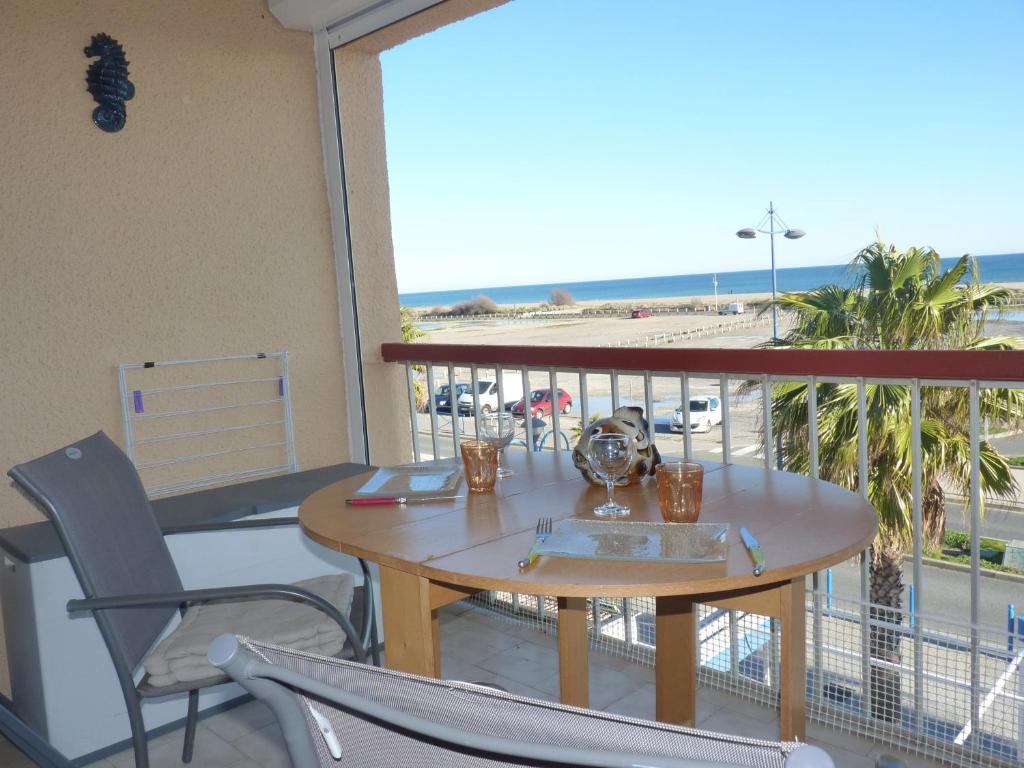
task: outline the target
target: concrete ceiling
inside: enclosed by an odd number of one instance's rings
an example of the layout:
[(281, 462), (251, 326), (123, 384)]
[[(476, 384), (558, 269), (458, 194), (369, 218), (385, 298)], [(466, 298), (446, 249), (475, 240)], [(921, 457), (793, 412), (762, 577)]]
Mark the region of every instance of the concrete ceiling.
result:
[(283, 26), (292, 29), (308, 31), (328, 30), (332, 46), (340, 45), (377, 30), (438, 3), (443, 0), (268, 0), (270, 10)]

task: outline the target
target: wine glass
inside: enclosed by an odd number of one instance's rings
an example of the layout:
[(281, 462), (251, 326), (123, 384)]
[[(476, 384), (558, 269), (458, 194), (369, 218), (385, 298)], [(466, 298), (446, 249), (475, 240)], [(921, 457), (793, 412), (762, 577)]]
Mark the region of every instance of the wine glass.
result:
[(515, 473), (511, 470), (503, 466), (503, 456), (504, 448), (510, 444), (514, 436), (515, 430), (514, 415), (505, 411), (483, 415), (480, 422), (480, 435), (483, 440), (494, 443), (498, 450), (498, 461), (497, 478), (509, 477)]
[(594, 508), (593, 513), (603, 517), (621, 517), (630, 514), (630, 507), (614, 502), (614, 487), (616, 479), (628, 468), (631, 456), (630, 447), (631, 438), (627, 435), (618, 433), (602, 433), (591, 437), (588, 448), (588, 458), (594, 473), (605, 480), (607, 491), (607, 500), (605, 504)]

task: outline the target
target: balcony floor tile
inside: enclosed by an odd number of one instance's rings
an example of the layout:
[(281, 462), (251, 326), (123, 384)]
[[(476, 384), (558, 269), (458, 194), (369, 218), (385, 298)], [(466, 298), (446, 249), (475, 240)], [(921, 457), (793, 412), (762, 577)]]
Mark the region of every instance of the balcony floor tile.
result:
[[(442, 668), (445, 678), (497, 684), (514, 693), (554, 701), (558, 695), (557, 639), (458, 603), (442, 610)], [(289, 765), (279, 728), (268, 708), (256, 701), (201, 721), (192, 766), (198, 768), (285, 767)], [(653, 669), (595, 652), (590, 656), (592, 704), (609, 712), (651, 719), (654, 713)], [(777, 739), (778, 719), (776, 711), (714, 689), (701, 688), (698, 693), (697, 725), (705, 729), (769, 739)], [(808, 727), (808, 741), (826, 748), (838, 768), (871, 768), (880, 754), (902, 756), (911, 768), (934, 768), (938, 763), (902, 753), (869, 740), (811, 723)], [(180, 755), (182, 734), (181, 730), (156, 738), (151, 745), (152, 768), (181, 768)], [(98, 768), (133, 765), (131, 750), (92, 764)], [(14, 749), (0, 740), (0, 765), (20, 766)]]

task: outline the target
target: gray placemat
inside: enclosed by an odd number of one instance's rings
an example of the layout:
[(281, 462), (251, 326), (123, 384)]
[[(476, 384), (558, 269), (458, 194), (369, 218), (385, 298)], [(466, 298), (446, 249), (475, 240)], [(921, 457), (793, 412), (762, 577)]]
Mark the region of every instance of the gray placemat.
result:
[(454, 496), (460, 484), (462, 473), (461, 466), (403, 466), (390, 468), (381, 468), (354, 494), (359, 497), (390, 496), (412, 498), (427, 496)]
[(727, 539), (729, 528), (728, 523), (680, 523), (674, 524), (643, 522), (566, 519), (557, 522), (547, 540), (537, 546), (536, 550), (540, 555), (569, 558), (690, 563), (720, 562), (726, 559), (728, 551)]

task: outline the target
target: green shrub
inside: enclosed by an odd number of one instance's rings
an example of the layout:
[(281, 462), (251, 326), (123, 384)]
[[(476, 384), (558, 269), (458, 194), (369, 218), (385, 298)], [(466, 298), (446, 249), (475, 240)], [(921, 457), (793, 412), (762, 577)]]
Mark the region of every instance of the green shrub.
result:
[(954, 531), (945, 531), (944, 544), (948, 547), (968, 551), (970, 546), (970, 535), (964, 532)]
[(498, 311), (498, 306), (491, 298), (485, 295), (480, 295), (473, 299), (456, 304), (452, 306), (450, 311), (452, 315), (472, 316), (490, 314), (496, 314)]

